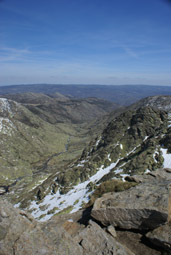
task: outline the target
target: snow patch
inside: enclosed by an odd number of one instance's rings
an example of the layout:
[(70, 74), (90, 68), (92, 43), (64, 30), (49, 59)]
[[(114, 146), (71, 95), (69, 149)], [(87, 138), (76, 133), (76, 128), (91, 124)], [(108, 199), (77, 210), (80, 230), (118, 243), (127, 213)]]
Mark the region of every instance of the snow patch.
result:
[(150, 136), (145, 136), (145, 137), (143, 141), (143, 142), (147, 140), (149, 137)]
[(95, 147), (96, 146), (97, 147), (100, 141), (101, 137), (96, 141)]
[(77, 167), (84, 167), (84, 164), (77, 164), (76, 168)]
[(168, 116), (168, 120), (169, 124), (168, 127), (171, 127), (171, 113), (169, 113)]
[(141, 144), (137, 145), (137, 146), (132, 149), (134, 150), (132, 150), (126, 154), (128, 156), (132, 153), (136, 151), (137, 148), (141, 146)]
[(89, 160), (82, 160), (80, 163), (82, 164), (88, 161)]
[(159, 153), (158, 151), (155, 151), (153, 155), (153, 158), (156, 163), (158, 163), (158, 162), (155, 157), (155, 156), (160, 154)]
[(125, 177), (130, 176), (130, 174), (120, 174), (121, 178), (122, 176), (122, 181), (126, 182), (125, 181)]
[(8, 134), (11, 135), (11, 132), (14, 128), (15, 130), (15, 127), (11, 120), (10, 120), (7, 118), (0, 117), (0, 133), (4, 134)]
[[(61, 195), (58, 190), (56, 194), (50, 194), (45, 197), (43, 201), (39, 204), (32, 200), (29, 210), (33, 210), (32, 214), (35, 218), (39, 218), (41, 215), (45, 214), (47, 215), (41, 219), (41, 221), (45, 221), (49, 219), (54, 215), (52, 214), (47, 214), (47, 213), (55, 207), (57, 208), (55, 212), (56, 213), (60, 212), (61, 210), (65, 209), (70, 206), (72, 206), (72, 210), (71, 213), (78, 211), (82, 207), (83, 203), (87, 203), (89, 201), (89, 197), (92, 193), (94, 191), (89, 191), (88, 185), (90, 182), (97, 183), (103, 176), (107, 174), (116, 166), (119, 160), (118, 159), (116, 163), (111, 163), (109, 167), (104, 168), (103, 164), (99, 169), (95, 175), (91, 176), (88, 180), (84, 182), (74, 186), (68, 193)], [(40, 208), (42, 206), (47, 206), (45, 210), (43, 211), (42, 212)]]
[(108, 154), (108, 160), (111, 161), (110, 154)]
[(169, 153), (167, 153), (167, 149), (161, 148), (161, 149), (163, 156), (164, 160), (163, 167), (166, 168), (171, 168), (171, 154)]
[(119, 173), (123, 172), (123, 169), (118, 169), (114, 171), (115, 174), (119, 174)]
[(69, 219), (66, 221), (70, 222), (73, 222), (73, 219)]
[(84, 163), (85, 163), (89, 160), (83, 160), (79, 162), (76, 166), (77, 167), (84, 167)]
[(20, 202), (16, 204), (15, 203), (14, 208), (19, 208), (21, 204)]
[(8, 99), (4, 98), (0, 98), (0, 112), (2, 113), (7, 112), (12, 113), (11, 110), (11, 109)]
[(119, 145), (121, 144), (118, 142), (115, 144), (114, 143), (114, 148), (115, 148)]
[(143, 173), (147, 174), (151, 172), (149, 169), (145, 169), (147, 170)]

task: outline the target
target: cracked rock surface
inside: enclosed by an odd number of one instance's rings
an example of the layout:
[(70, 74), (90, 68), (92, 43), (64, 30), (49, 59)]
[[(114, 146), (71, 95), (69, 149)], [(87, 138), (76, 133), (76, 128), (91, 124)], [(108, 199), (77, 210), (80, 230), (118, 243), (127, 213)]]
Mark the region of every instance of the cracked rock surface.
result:
[[(35, 255), (57, 255), (72, 254), (73, 251), (75, 255), (81, 255), (82, 253), (81, 247), (73, 241), (69, 235), (63, 228), (59, 226), (56, 229), (54, 225), (50, 230), (47, 223), (46, 228), (42, 228), (42, 225), (34, 220), (30, 215), (25, 212), (16, 209), (10, 204), (6, 201), (0, 198), (0, 255)], [(49, 227), (51, 227), (50, 223)]]
[(167, 221), (168, 213), (168, 187), (171, 181), (171, 172), (167, 169), (160, 169), (156, 171), (147, 175), (138, 176), (143, 180), (137, 186), (125, 191), (116, 193), (106, 193), (100, 198), (95, 201), (93, 209), (91, 214), (93, 218), (100, 222), (105, 226), (111, 225), (125, 229), (151, 230), (156, 228), (163, 224)]
[(111, 255), (109, 254), (118, 255), (134, 255), (131, 251), (117, 241), (109, 234), (94, 222), (90, 221), (87, 227), (79, 226), (79, 224), (75, 222), (65, 221), (64, 225), (59, 224), (58, 216), (53, 219), (42, 224), (37, 222), (28, 214), (15, 208), (4, 199), (0, 199), (0, 255), (65, 255), (69, 254), (80, 255)]

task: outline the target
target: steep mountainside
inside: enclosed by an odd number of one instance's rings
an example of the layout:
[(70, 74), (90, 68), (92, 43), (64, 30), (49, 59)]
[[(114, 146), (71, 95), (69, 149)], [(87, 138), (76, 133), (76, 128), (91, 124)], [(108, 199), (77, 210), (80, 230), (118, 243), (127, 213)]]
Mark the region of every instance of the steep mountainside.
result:
[(56, 123), (63, 123), (67, 121), (73, 123), (77, 124), (78, 123), (85, 123), (91, 121), (93, 121), (95, 118), (100, 117), (106, 114), (115, 109), (119, 108), (119, 106), (113, 103), (105, 101), (105, 100), (93, 98), (90, 98), (86, 99), (80, 99), (63, 101), (59, 102), (59, 101), (55, 102), (52, 104), (41, 104), (34, 107), (30, 105), (27, 106), (29, 110), (41, 117), (43, 119), (53, 124)]
[(16, 101), (20, 103), (24, 103), (27, 108), (35, 114), (44, 120), (53, 124), (58, 123), (64, 123), (68, 122), (73, 123), (78, 123), (89, 122), (110, 112), (115, 109), (120, 108), (120, 106), (112, 102), (109, 102), (102, 99), (92, 98), (78, 99), (74, 99), (68, 98), (58, 93), (50, 96), (44, 94), (30, 93), (26, 93), (22, 94), (15, 94), (5, 95), (5, 97)]
[[(69, 144), (70, 132), (75, 134), (74, 128), (71, 125), (70, 129), (65, 126), (56, 126), (42, 120), (42, 119), (35, 115), (22, 105), (13, 101), (2, 98), (0, 100), (0, 144), (1, 142), (0, 151), (0, 176), (1, 194), (17, 184), (35, 183), (40, 184), (49, 174), (46, 167), (43, 167), (45, 163), (52, 156), (66, 151), (65, 145)], [(45, 171), (41, 171), (42, 167)], [(36, 175), (37, 171), (40, 174)], [(18, 188), (16, 192), (19, 192)]]
[(71, 96), (77, 98), (83, 98), (92, 97), (101, 98), (107, 100), (112, 101), (118, 104), (127, 106), (145, 97), (157, 95), (171, 95), (171, 86), (158, 86), (136, 85), (80, 85), (66, 85), (44, 84), (37, 84), (33, 85), (22, 85), (4, 86), (0, 86), (0, 95), (7, 94), (25, 93), (26, 92), (41, 93), (45, 94), (52, 95), (57, 92), (62, 94), (66, 96)]
[(51, 103), (51, 104), (55, 103), (56, 100), (60, 101), (64, 101), (69, 100), (69, 98), (61, 94), (56, 92), (53, 96), (49, 96), (45, 94), (41, 93), (35, 93), (30, 92), (21, 94), (23, 93), (10, 94), (2, 95), (2, 97), (13, 100), (20, 103), (27, 104), (44, 104)]
[(131, 109), (136, 109), (140, 107), (144, 107), (147, 106), (152, 107), (158, 109), (164, 110), (170, 112), (171, 110), (171, 96), (154, 96), (152, 97), (148, 97), (141, 100), (134, 104), (129, 107)]
[[(0, 183), (0, 194), (5, 194), (15, 202), (26, 196), (33, 189), (38, 186), (46, 179), (68, 162), (81, 155), (83, 148), (92, 136), (92, 128), (97, 117), (102, 116), (116, 106), (115, 104), (101, 100), (95, 99), (71, 100), (58, 94), (51, 97), (41, 94), (26, 93), (21, 95), (17, 94), (9, 97), (14, 98), (21, 102), (25, 102), (24, 104), (18, 103), (9, 99), (4, 98), (0, 98)], [(97, 134), (98, 130), (94, 133)]]
[[(26, 200), (21, 201), (21, 206), (27, 206), (36, 218), (49, 219), (53, 214), (61, 212), (61, 210), (75, 212), (87, 202), (91, 203), (90, 199), (94, 190), (97, 190), (96, 193), (104, 193), (105, 190), (109, 191), (113, 189), (121, 189), (126, 188), (115, 180), (123, 180), (128, 176), (133, 176), (134, 174), (154, 171), (160, 167), (171, 168), (171, 126), (170, 113), (162, 110), (144, 105), (144, 107), (128, 110), (116, 117), (110, 122), (99, 136), (92, 140), (83, 152), (81, 158), (65, 167), (61, 171), (47, 179), (41, 186), (34, 190), (31, 196)], [(30, 199), (35, 200), (36, 194), (38, 203), (33, 200), (29, 206)]]

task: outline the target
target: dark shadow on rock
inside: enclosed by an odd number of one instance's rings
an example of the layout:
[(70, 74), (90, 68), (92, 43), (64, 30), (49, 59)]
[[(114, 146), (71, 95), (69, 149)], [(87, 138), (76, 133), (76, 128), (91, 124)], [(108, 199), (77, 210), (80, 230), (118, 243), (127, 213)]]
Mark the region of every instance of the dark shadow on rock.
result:
[(169, 252), (167, 251), (158, 245), (156, 245), (151, 242), (150, 241), (144, 234), (141, 239), (141, 242), (145, 245), (151, 248), (152, 249), (157, 250), (155, 251), (159, 251), (162, 253), (160, 254), (167, 255), (171, 255), (171, 253), (167, 253)]
[(92, 209), (93, 207), (92, 206), (87, 208), (83, 211), (81, 219), (77, 222), (81, 224), (82, 224), (86, 226), (87, 226), (90, 219), (92, 219), (91, 214)]
[(154, 229), (160, 226), (161, 225), (165, 224), (167, 220), (167, 215), (166, 213), (162, 213), (158, 211), (154, 210), (150, 210), (151, 212), (148, 218), (144, 219), (141, 224), (139, 229), (150, 230)]

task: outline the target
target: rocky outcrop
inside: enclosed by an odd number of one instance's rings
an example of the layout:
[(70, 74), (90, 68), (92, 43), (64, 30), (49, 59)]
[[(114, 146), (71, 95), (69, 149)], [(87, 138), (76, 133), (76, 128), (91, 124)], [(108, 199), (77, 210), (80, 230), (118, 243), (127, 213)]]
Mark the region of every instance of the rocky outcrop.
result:
[(159, 245), (155, 250), (155, 246), (152, 244), (145, 238), (143, 233), (137, 232), (135, 231), (117, 230), (117, 236), (116, 240), (120, 242), (122, 244), (130, 249), (131, 251), (137, 255), (159, 255), (163, 254), (168, 255), (166, 252), (165, 254), (162, 247), (162, 252), (159, 247)]
[(50, 221), (48, 222), (42, 226), (42, 229), (43, 231), (53, 243), (56, 248), (56, 253), (59, 255), (73, 254), (76, 255), (83, 255), (83, 251), (81, 246), (71, 238), (70, 234), (61, 226), (60, 226), (54, 221)]
[(171, 223), (171, 184), (169, 184), (169, 192), (168, 205), (168, 222)]
[[(165, 251), (169, 253), (171, 250), (171, 226), (169, 221), (164, 225), (168, 218), (168, 187), (171, 180), (171, 173), (170, 169), (160, 169), (154, 173), (142, 176), (136, 176), (133, 178), (126, 178), (130, 181), (137, 180), (138, 185), (126, 191), (115, 193), (106, 193), (103, 197), (96, 200), (91, 215), (96, 221), (90, 220), (90, 211), (80, 211), (74, 214), (62, 215), (57, 215), (53, 217), (48, 221), (43, 223), (38, 223), (34, 218), (24, 211), (18, 210), (2, 198), (0, 200), (0, 255), (57, 255), (64, 255), (68, 254), (81, 255), (146, 255), (161, 255)], [(147, 242), (151, 242), (151, 245)]]
[[(115, 177), (122, 178), (124, 174), (129, 175), (141, 174), (148, 170), (153, 171), (163, 166), (165, 160), (163, 155), (162, 148), (169, 149), (170, 139), (170, 132), (167, 125), (169, 125), (167, 112), (155, 108), (155, 109), (148, 107), (143, 107), (136, 109), (126, 111), (114, 118), (109, 123), (98, 138), (90, 143), (88, 147), (86, 147), (82, 154), (81, 161), (76, 163), (77, 165), (84, 161), (85, 163), (83, 167), (84, 175), (80, 174), (81, 181), (84, 181), (86, 176), (92, 175), (102, 166), (106, 167), (111, 165), (111, 163), (116, 163), (110, 171), (105, 175), (102, 178), (99, 182), (109, 180)], [(77, 174), (78, 172), (77, 167), (71, 166)]]
[(106, 208), (108, 209), (94, 210), (92, 213), (92, 217), (99, 221), (105, 226), (112, 224), (117, 227), (125, 229), (135, 229), (144, 230), (153, 229), (166, 222), (167, 216), (168, 215), (155, 211), (157, 210), (139, 209), (134, 209), (114, 208)]
[(63, 222), (64, 218), (56, 216), (45, 223), (37, 223), (30, 215), (23, 211), (13, 208), (13, 206), (1, 198), (0, 203), (0, 255), (64, 255), (68, 254), (81, 255), (135, 255), (128, 248), (116, 241), (113, 235), (113, 229), (108, 229), (108, 233), (94, 222), (90, 221), (87, 227), (84, 226), (70, 219)]
[(25, 254), (47, 254), (51, 255), (51, 252), (55, 252), (53, 248), (52, 243), (46, 237), (37, 225), (36, 222), (25, 213), (14, 209), (11, 205), (4, 200), (0, 200), (0, 255), (18, 254), (16, 255)]
[(171, 223), (167, 223), (166, 225), (160, 226), (160, 227), (156, 229), (151, 232), (147, 233), (147, 238), (149, 238), (151, 242), (157, 246), (162, 247), (168, 251), (170, 251), (171, 253)]
[(42, 228), (41, 224), (37, 223), (30, 215), (23, 211), (18, 210), (4, 200), (0, 200), (0, 255), (34, 255), (59, 255), (72, 254), (79, 255), (83, 254), (82, 249), (78, 244), (76, 244), (62, 227), (54, 228), (51, 230)]
[(113, 255), (117, 254), (122, 255), (132, 255), (135, 253), (132, 253), (129, 249), (125, 247), (115, 240), (112, 236), (108, 234), (96, 223), (92, 221), (90, 221), (88, 226), (75, 237), (75, 240), (80, 243), (83, 249), (84, 253), (84, 254), (91, 255), (108, 255), (113, 254)]
[(160, 96), (156, 95), (158, 96), (153, 96), (141, 99), (141, 100), (131, 105), (129, 108), (133, 109), (137, 109), (138, 107), (142, 107), (149, 106), (157, 109), (161, 109), (167, 111), (171, 111), (171, 96), (166, 95), (164, 96)]
[(141, 177), (142, 183), (126, 191), (115, 193), (106, 193), (103, 197), (96, 200), (91, 214), (93, 218), (100, 222), (105, 226), (111, 225), (116, 226), (120, 228), (127, 229), (132, 229), (147, 230), (154, 229), (163, 224), (167, 221), (168, 213), (168, 186), (171, 181), (171, 173), (166, 169), (162, 169), (157, 171), (152, 174), (145, 175)]

